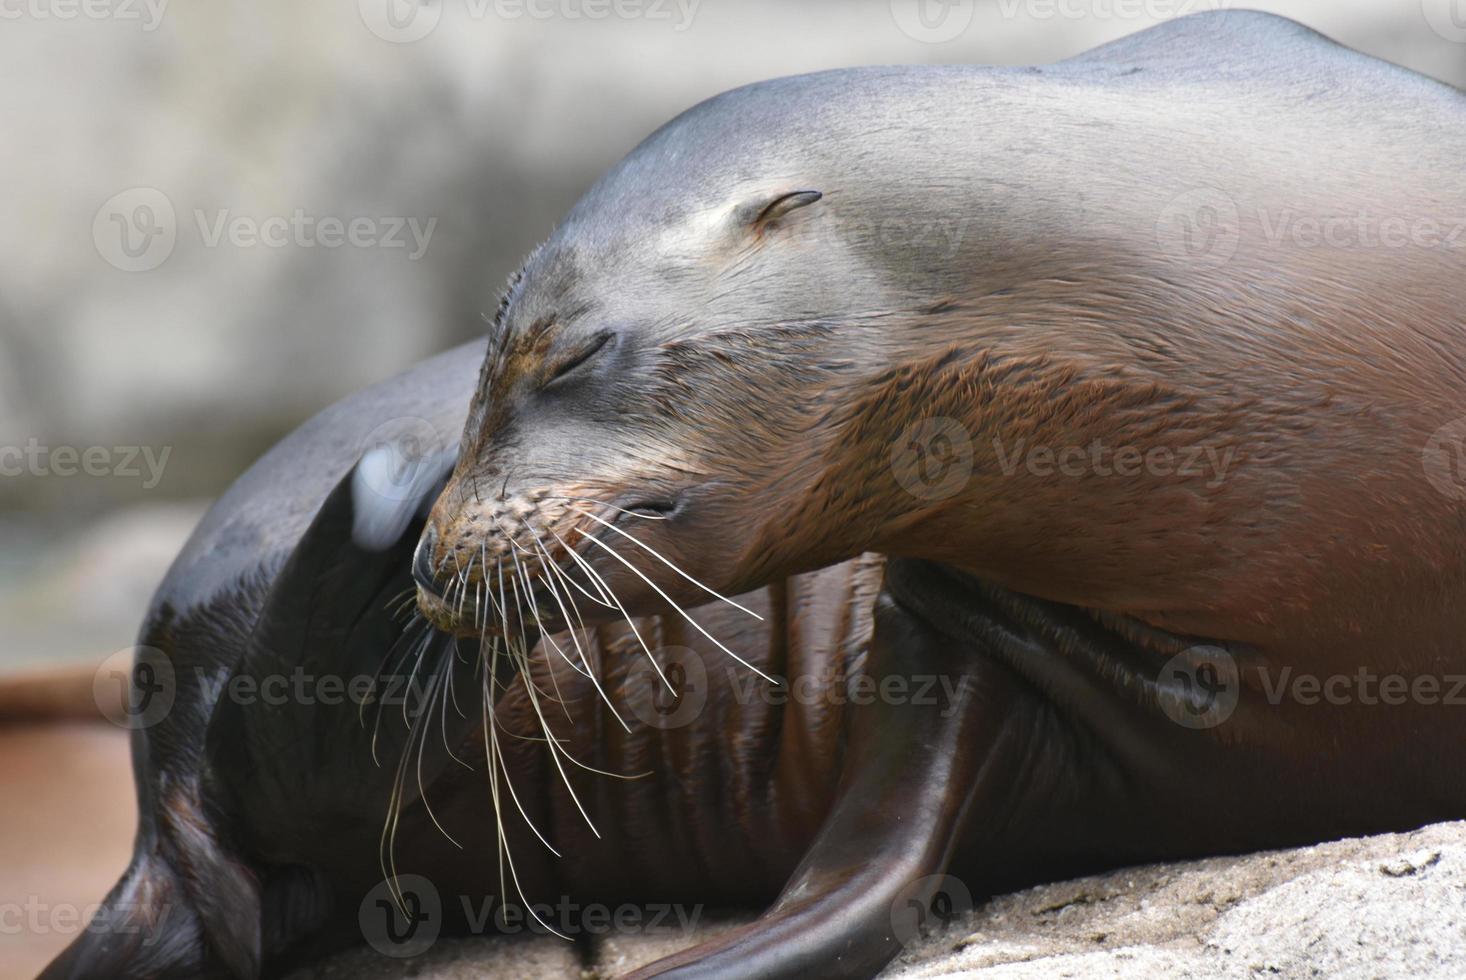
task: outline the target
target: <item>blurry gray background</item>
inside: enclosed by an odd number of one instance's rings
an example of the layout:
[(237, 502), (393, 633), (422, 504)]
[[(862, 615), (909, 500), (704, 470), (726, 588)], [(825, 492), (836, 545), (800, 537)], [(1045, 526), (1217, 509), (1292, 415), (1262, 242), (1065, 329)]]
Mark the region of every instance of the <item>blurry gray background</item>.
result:
[[(130, 645), (149, 593), (204, 506), (270, 442), (331, 401), (480, 331), (506, 277), (593, 179), (669, 116), (716, 92), (765, 77), (866, 63), (921, 62), (1020, 64), (1056, 60), (1175, 14), (1225, 5), (1215, 0), (837, 0), (780, 3), (752, 0), (366, 0), (189, 4), (150, 0), (9, 0), (0, 5), (0, 179), (8, 220), (0, 224), (0, 670), (65, 658), (95, 658)], [(1299, 0), (1248, 5), (1290, 15), (1354, 47), (1466, 86), (1466, 0)]]

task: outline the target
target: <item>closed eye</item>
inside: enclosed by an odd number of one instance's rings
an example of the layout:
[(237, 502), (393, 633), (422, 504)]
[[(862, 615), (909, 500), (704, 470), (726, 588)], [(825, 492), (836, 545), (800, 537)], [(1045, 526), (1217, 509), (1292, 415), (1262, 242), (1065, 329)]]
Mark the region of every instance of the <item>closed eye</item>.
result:
[(607, 345), (614, 335), (611, 330), (605, 330), (591, 338), (587, 344), (556, 365), (545, 385), (552, 384), (564, 378), (588, 362)]

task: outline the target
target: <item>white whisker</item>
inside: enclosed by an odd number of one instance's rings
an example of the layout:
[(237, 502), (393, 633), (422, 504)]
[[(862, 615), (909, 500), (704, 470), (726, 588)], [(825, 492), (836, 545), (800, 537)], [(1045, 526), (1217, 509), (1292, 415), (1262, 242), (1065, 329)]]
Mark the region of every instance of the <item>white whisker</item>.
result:
[(738, 662), (769, 682), (777, 686), (779, 682), (734, 652), (714, 637), (700, 624), (676, 603), (659, 587), (627, 560), (608, 545), (593, 536), (582, 533), (584, 538), (600, 547), (624, 565), (655, 591), (669, 604), (691, 625), (715, 645)]
[(547, 528), (548, 533), (555, 537), (570, 556), (611, 598), (622, 615), (627, 625), (643, 649), (657, 674), (670, 693), (676, 695), (680, 693), (671, 685), (636, 626), (633, 620), (619, 600), (590, 565), (565, 543), (554, 530)]
[(684, 571), (678, 566), (653, 548), (600, 517), (577, 507), (572, 509), (596, 521), (651, 554), (682, 577), (711, 595), (761, 621), (763, 617), (737, 602), (712, 589)]

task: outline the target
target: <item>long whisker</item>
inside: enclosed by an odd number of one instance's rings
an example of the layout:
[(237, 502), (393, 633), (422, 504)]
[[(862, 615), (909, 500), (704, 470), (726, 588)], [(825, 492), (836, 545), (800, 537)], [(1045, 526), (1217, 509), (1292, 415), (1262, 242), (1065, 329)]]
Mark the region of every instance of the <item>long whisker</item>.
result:
[[(563, 649), (550, 633), (542, 628), (542, 639), (575, 671), (594, 681), (588, 670), (570, 659)], [(515, 562), (526, 592), (530, 597), (537, 623), (542, 623), (543, 620), (537, 604), (533, 604), (533, 592), (531, 578), (526, 570), (515, 558)], [(568, 613), (560, 599), (558, 591), (548, 577), (542, 573), (539, 578), (547, 587), (559, 608), (568, 629), (571, 625)], [(548, 567), (548, 554), (539, 559), (542, 566)], [(572, 639), (579, 648), (578, 640), (570, 629)], [(533, 533), (533, 529), (526, 521), (525, 526)]]
[(404, 724), (411, 727), (408, 717), (408, 700), (412, 695), (417, 681), (417, 677), (427, 651), (431, 643), (431, 635), (425, 638), (416, 655), (413, 667), (408, 679), (406, 689), (403, 693), (402, 716)]
[[(435, 632), (430, 628), (422, 633), (394, 662), (389, 669), (388, 677), (399, 676), (400, 667), (404, 660), (410, 657), (420, 664), (423, 651), (432, 641)], [(375, 680), (372, 692), (376, 705), (371, 743), (373, 762), (380, 766), (377, 750), (382, 712), (386, 705), (385, 698), (375, 698), (378, 686)], [(404, 692), (404, 721), (405, 717), (406, 692)], [(379, 679), (383, 676), (379, 667), (377, 678)], [(361, 709), (365, 707), (364, 701)]]
[(576, 507), (572, 509), (597, 522), (651, 554), (686, 580), (697, 586), (705, 592), (761, 621), (763, 617), (746, 607), (714, 590), (684, 571), (674, 563), (653, 548), (595, 514)]
[(492, 726), (490, 730), (490, 737), (500, 766), (504, 768), (504, 784), (521, 816), (534, 834), (555, 857), (561, 857), (560, 853), (540, 831), (524, 809), (514, 789), (497, 742), (497, 726)]
[(424, 730), (418, 740), (418, 749), (416, 759), (416, 778), (421, 801), (432, 822), (448, 841), (461, 850), (462, 846), (442, 825), (431, 806), (423, 781), (422, 770), (424, 751), (428, 740), (426, 730), (430, 722), (433, 696), (442, 680), (441, 672), (434, 680), (428, 694), (428, 702), (418, 716), (423, 722)]
[[(503, 769), (504, 784), (513, 796), (512, 782), (498, 749), (495, 724), (491, 723), (493, 712), (489, 678), (494, 674), (490, 668), (484, 682), (485, 697), (483, 723), (486, 756), (489, 761), (491, 796), (495, 810), (497, 847), (499, 862), (500, 896), (507, 901), (504, 873), (506, 863), (516, 892), (529, 914), (557, 936), (569, 940), (569, 938), (545, 923), (526, 900), (515, 869), (504, 830), (499, 785), (500, 768)], [(526, 822), (534, 833), (540, 837), (538, 830), (526, 817)], [(554, 848), (544, 842), (554, 854)]]
[[(405, 797), (405, 784), (414, 738), (419, 739), (418, 778), (420, 797), (433, 822), (449, 841), (461, 847), (442, 827), (432, 810), (423, 788), (420, 771), (421, 747), (426, 741), (426, 725), (421, 723), (428, 711), (426, 707), (413, 715), (394, 777), (388, 808), (389, 816), (384, 828), (379, 848), (379, 857), (385, 877), (390, 883), (389, 888), (400, 911), (406, 916), (405, 900), (397, 882), (397, 867), (395, 861), (395, 844)], [(413, 678), (431, 644), (432, 636), (431, 632), (417, 655)], [(403, 717), (406, 721), (407, 700), (410, 696), (413, 681), (409, 680), (409, 691), (404, 693)]]
[[(567, 630), (584, 667), (580, 672), (589, 679), (600, 697), (620, 725), (629, 733), (631, 729), (616, 709), (614, 704), (603, 689), (595, 673), (592, 669), (585, 651), (574, 628)], [(569, 616), (561, 599), (558, 589), (556, 589), (550, 576), (541, 576), (561, 610), (561, 614), (569, 625)], [(543, 556), (542, 562), (548, 567), (553, 568), (553, 564), (547, 551), (540, 545)], [(579, 610), (576, 608), (576, 616), (583, 626), (583, 619), (580, 619)], [(573, 597), (569, 597), (573, 606)], [(538, 534), (535, 535), (538, 542)], [(557, 652), (560, 647), (556, 646)]]
[[(520, 625), (521, 634), (520, 638), (521, 664), (527, 664), (528, 660), (529, 643), (525, 631), (527, 620), (524, 607), (520, 595), (520, 587), (515, 579), (511, 576), (510, 581), (511, 593), (514, 599), (516, 611), (516, 617)], [(526, 669), (523, 673), (521, 680), (528, 687), (534, 687), (534, 681)], [(539, 693), (548, 699), (553, 700), (546, 692), (540, 691)], [(502, 563), (500, 567), (502, 573)]]
[[(560, 762), (560, 755), (568, 755), (559, 744), (559, 740), (554, 736), (540, 707), (534, 684), (526, 684), (525, 688), (529, 695), (531, 705), (540, 723), (541, 729), (545, 732), (551, 758), (557, 769), (568, 794), (593, 834), (600, 840), (601, 835), (582, 804)], [(551, 668), (552, 682), (554, 684), (553, 671)]]
[[(573, 668), (578, 670), (543, 627), (543, 618), (534, 596), (529, 577), (520, 562), (515, 558), (516, 573), (522, 586), (526, 601), (540, 629), (541, 639), (558, 652), (563, 660)], [(554, 700), (559, 703), (568, 721), (573, 725), (574, 721), (560, 688), (556, 672), (552, 668), (548, 671), (555, 694)]]
[[(578, 589), (585, 595), (585, 590), (571, 580), (565, 572), (554, 559), (539, 533), (528, 521), (521, 521), (531, 534), (540, 553), (542, 566), (550, 571), (553, 576)], [(575, 613), (576, 620), (581, 630), (585, 629), (584, 621), (574, 597), (567, 588), (565, 595)], [(588, 672), (591, 666), (581, 650), (583, 663)], [(598, 604), (609, 606), (609, 604), (594, 599)], [(558, 601), (559, 595), (558, 590), (554, 590)], [(553, 589), (553, 583), (546, 583)], [(570, 622), (567, 616), (567, 627)]]
[[(462, 719), (467, 720), (467, 716), (463, 711), (456, 697), (456, 685), (454, 677), (456, 670), (450, 665), (448, 684), (448, 691), (449, 699), (455, 711)], [(452, 653), (454, 661), (465, 664), (469, 662), (461, 657), (458, 641), (454, 640)]]
[[(423, 639), (425, 634), (433, 632), (430, 626), (414, 635), (414, 628), (420, 620), (425, 626), (426, 624), (419, 614), (409, 621), (377, 666), (370, 695), (374, 695), (387, 662), (395, 657), (401, 659), (403, 649), (410, 649)], [(365, 728), (365, 709), (371, 697), (364, 697), (358, 707), (358, 721)], [(377, 701), (377, 715), (379, 719), (381, 704)]]
[(584, 538), (600, 547), (624, 565), (655, 591), (669, 604), (691, 625), (715, 645), (735, 660), (772, 684), (777, 686), (779, 682), (734, 652), (716, 638), (676, 603), (659, 587), (627, 560), (608, 545), (593, 536), (581, 532)]
[(447, 697), (439, 697), (440, 710), (439, 714), (441, 738), (445, 749), (450, 758), (464, 768), (471, 771), (473, 767), (458, 757), (449, 744), (446, 728), (447, 722), (447, 707), (450, 701), (461, 719), (468, 720), (457, 703), (454, 679), (456, 671), (455, 665), (457, 661), (457, 640), (452, 641), (453, 648), (449, 657), (445, 658), (445, 665)]
[[(606, 608), (614, 608), (613, 603), (606, 598), (601, 598), (591, 595), (584, 586), (574, 581), (571, 577), (552, 562), (547, 563), (556, 570), (566, 582), (584, 595), (590, 600)], [(541, 551), (548, 557), (548, 551), (543, 541), (533, 527), (525, 522), (535, 539)], [(548, 532), (554, 534), (553, 530)]]
[(548, 533), (555, 537), (570, 556), (599, 586), (609, 594), (619, 611), (620, 610), (627, 625), (643, 649), (657, 674), (669, 691), (675, 695), (679, 694), (671, 684), (637, 628), (633, 620), (619, 600), (589, 564), (574, 551), (553, 529), (547, 528)]

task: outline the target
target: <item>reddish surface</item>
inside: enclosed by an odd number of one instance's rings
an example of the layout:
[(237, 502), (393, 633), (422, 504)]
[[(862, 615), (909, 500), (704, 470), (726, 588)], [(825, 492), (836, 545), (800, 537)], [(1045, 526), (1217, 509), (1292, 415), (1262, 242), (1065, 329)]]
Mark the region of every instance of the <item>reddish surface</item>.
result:
[(106, 893), (129, 861), (136, 822), (127, 733), (103, 722), (0, 726), (0, 980), (32, 977), (80, 931), (96, 902)]

